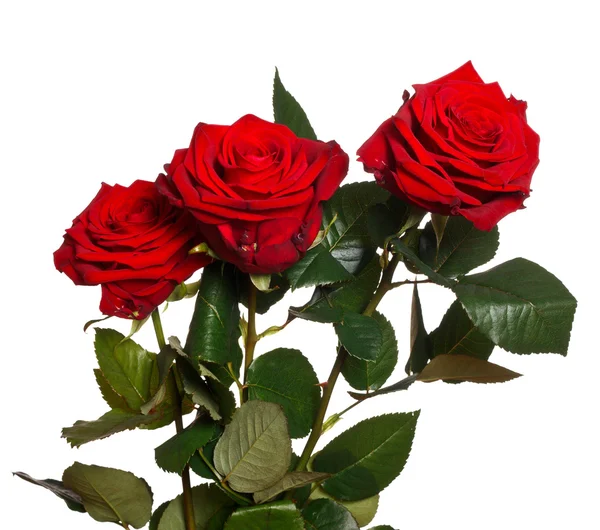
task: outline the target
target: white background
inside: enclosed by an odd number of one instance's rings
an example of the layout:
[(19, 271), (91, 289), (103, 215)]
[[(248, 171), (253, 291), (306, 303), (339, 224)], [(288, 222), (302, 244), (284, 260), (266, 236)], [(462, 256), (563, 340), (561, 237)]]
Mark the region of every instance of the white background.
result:
[[(593, 303), (597, 296), (598, 180), (598, 33), (591, 2), (501, 2), (301, 2), (3, 1), (0, 10), (1, 283), (2, 341), (0, 486), (2, 502), (0, 525), (3, 529), (57, 528), (79, 530), (97, 528), (99, 523), (69, 510), (51, 494), (10, 476), (10, 471), (23, 470), (38, 478), (57, 477), (75, 460), (123, 468), (146, 478), (155, 491), (155, 506), (179, 493), (179, 478), (162, 473), (153, 463), (153, 448), (172, 435), (172, 427), (153, 432), (129, 432), (73, 450), (60, 437), (60, 427), (100, 416), (106, 409), (94, 382), (93, 332), (81, 332), (85, 321), (98, 316), (99, 288), (76, 288), (53, 268), (52, 257), (65, 229), (96, 193), (101, 182), (128, 184), (136, 179), (153, 180), (176, 148), (186, 147), (196, 122), (229, 124), (247, 112), (271, 120), (271, 86), (276, 65), (286, 86), (300, 100), (321, 140), (336, 139), (351, 156), (349, 181), (369, 178), (355, 160), (356, 148), (400, 106), (403, 89), (444, 75), (470, 59), (486, 81), (499, 80), (506, 93), (529, 101), (529, 122), (541, 136), (541, 164), (534, 177), (529, 207), (500, 222), (501, 248), (493, 264), (521, 255), (541, 264), (562, 279), (579, 301), (569, 355), (516, 356), (496, 350), (492, 359), (526, 376), (505, 385), (416, 384), (408, 391), (372, 401), (352, 411), (323, 442), (365, 417), (384, 412), (422, 409), (412, 454), (402, 476), (381, 494), (381, 507), (374, 524), (390, 524), (403, 530), (599, 529), (598, 498), (600, 473), (598, 312)], [(279, 345), (301, 346), (325, 381), (334, 357), (334, 333), (330, 327), (298, 321), (258, 346), (260, 353)], [(391, 293), (380, 308), (396, 325), (402, 360), (394, 377), (400, 379), (407, 352), (409, 289)], [(422, 287), (427, 329), (435, 328), (453, 297), (434, 285)], [(185, 337), (192, 302), (173, 304), (163, 317), (167, 334)], [(287, 302), (282, 302), (269, 318), (259, 318), (259, 328), (285, 321)], [(342, 383), (329, 410), (340, 410), (351, 402)], [(156, 349), (150, 325), (136, 337), (146, 348)], [(304, 301), (310, 292), (300, 291), (285, 299), (291, 304)], [(111, 320), (110, 325), (126, 332), (128, 323)]]

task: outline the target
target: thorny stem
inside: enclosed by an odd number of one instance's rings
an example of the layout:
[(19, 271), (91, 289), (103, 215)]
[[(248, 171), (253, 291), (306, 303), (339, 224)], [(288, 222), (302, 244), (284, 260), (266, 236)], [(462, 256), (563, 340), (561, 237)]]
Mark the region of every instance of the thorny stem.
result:
[[(296, 471), (304, 471), (321, 435), (323, 431), (323, 424), (329, 403), (342, 368), (348, 354), (344, 347), (340, 347), (338, 351), (337, 357), (324, 390), (319, 409), (313, 425), (311, 433), (303, 452), (296, 467)], [(363, 312), (364, 315), (371, 316), (387, 292), (391, 289), (392, 281), (395, 270), (401, 259), (399, 255), (395, 255), (389, 263), (382, 275), (380, 283), (371, 300)], [(291, 498), (292, 493), (287, 494), (286, 498)]]
[(248, 398), (248, 390), (246, 387), (249, 368), (253, 361), (255, 348), (258, 338), (256, 330), (256, 315), (257, 289), (248, 276), (248, 323), (245, 347), (244, 378), (244, 386), (242, 392), (242, 403), (246, 402)]
[[(186, 465), (182, 473), (183, 501), (186, 530), (196, 530), (195, 517), (192, 496), (189, 465)], [(166, 346), (166, 342), (159, 311), (155, 309), (152, 314), (152, 319), (158, 344), (161, 350)], [(179, 435), (183, 430), (183, 425), (181, 405), (181, 399), (176, 399), (174, 407), (174, 416), (176, 431)], [(175, 393), (179, 393), (175, 376), (174, 370), (170, 370), (169, 384), (171, 384)]]

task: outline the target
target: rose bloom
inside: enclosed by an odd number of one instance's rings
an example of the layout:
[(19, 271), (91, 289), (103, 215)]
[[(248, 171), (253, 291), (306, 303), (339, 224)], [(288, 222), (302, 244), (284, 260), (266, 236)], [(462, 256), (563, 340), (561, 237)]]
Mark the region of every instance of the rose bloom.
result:
[(247, 114), (231, 126), (200, 124), (195, 128), (189, 148), (176, 151), (170, 164), (165, 165), (166, 175), (159, 175), (157, 185), (174, 205), (188, 210), (199, 220), (202, 232), (210, 248), (222, 259), (232, 263), (245, 272), (257, 274), (277, 273), (289, 267), (303, 257), (318, 233), (322, 218), (322, 203), (331, 197), (347, 173), (348, 157), (335, 141), (327, 143), (297, 137), (287, 126), (268, 122)]
[(512, 97), (506, 98), (498, 83), (484, 83), (469, 61), (457, 70), (433, 82), (414, 86), (415, 93), (411, 98), (405, 91), (405, 102), (394, 116), (383, 123), (358, 151), (359, 161), (363, 162), (366, 170), (373, 173), (378, 183), (400, 198), (428, 211), (446, 215), (461, 215), (473, 222), (475, 227), (482, 230), (490, 230), (506, 215), (524, 206), (523, 202), (529, 195), (532, 175), (539, 162), (539, 136), (527, 125), (526, 112), (527, 104)]
[(186, 213), (172, 206), (164, 196), (159, 193), (154, 183), (137, 180), (130, 187), (103, 185), (89, 206), (73, 221), (73, 226), (66, 230), (63, 244), (54, 254), (55, 267), (64, 273), (77, 285), (102, 285), (101, 312), (108, 315), (139, 320), (145, 318), (172, 293), (175, 287), (212, 260), (205, 254), (188, 255), (189, 250), (202, 241), (198, 236), (195, 220)]

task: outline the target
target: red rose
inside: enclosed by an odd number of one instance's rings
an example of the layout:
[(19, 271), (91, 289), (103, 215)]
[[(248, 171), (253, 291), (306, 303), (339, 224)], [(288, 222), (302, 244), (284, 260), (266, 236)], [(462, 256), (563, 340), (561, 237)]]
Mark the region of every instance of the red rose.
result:
[(233, 263), (245, 272), (261, 274), (280, 272), (298, 261), (307, 251), (320, 229), (322, 216), (322, 202), (330, 198), (347, 173), (348, 157), (335, 142), (326, 143), (297, 137), (288, 127), (267, 122), (252, 115), (246, 115), (230, 126), (200, 124), (196, 127), (189, 148), (176, 151), (172, 163), (165, 165), (166, 175), (159, 175), (157, 182), (159, 189), (177, 206), (188, 209), (200, 222), (202, 232), (212, 250), (223, 260)]
[(170, 204), (158, 191), (154, 183), (138, 180), (129, 187), (103, 185), (89, 206), (73, 222), (73, 226), (66, 231), (63, 244), (54, 254), (55, 267), (65, 273), (77, 285), (102, 285), (101, 313), (124, 318), (142, 319), (147, 316), (170, 295), (176, 286), (187, 279), (196, 271), (211, 261), (205, 254), (188, 255), (188, 251), (196, 244), (200, 243), (193, 218)]
[(461, 215), (473, 222), (476, 228), (489, 231), (506, 215), (522, 207), (524, 199), (529, 195), (532, 175), (539, 162), (539, 137), (527, 124), (525, 111), (528, 104), (511, 97), (507, 99), (497, 83), (484, 84), (470, 62), (455, 71), (431, 83), (414, 86), (416, 92), (409, 100), (406, 92), (405, 102), (396, 115), (384, 122), (369, 140), (358, 150), (359, 160), (363, 162), (366, 170), (374, 173), (378, 183), (400, 198), (432, 212), (448, 215)]

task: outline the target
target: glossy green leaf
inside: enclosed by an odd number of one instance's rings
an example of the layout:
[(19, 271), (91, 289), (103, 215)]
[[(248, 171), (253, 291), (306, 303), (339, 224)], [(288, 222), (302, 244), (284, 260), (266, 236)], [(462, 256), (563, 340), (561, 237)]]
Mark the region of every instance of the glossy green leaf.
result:
[(482, 359), (487, 360), (490, 356), (495, 346), (493, 342), (480, 332), (476, 328), (463, 308), (459, 301), (454, 301), (444, 316), (439, 326), (430, 335), (433, 357), (443, 354), (457, 354), (468, 355)]
[(378, 322), (372, 317), (356, 313), (348, 313), (344, 314), (343, 321), (334, 325), (339, 341), (349, 354), (360, 359), (368, 361), (374, 361), (382, 350), (383, 342), (383, 336)]
[(132, 340), (126, 338), (116, 330), (96, 328), (95, 349), (100, 369), (105, 378), (117, 394), (123, 397), (131, 410), (139, 411), (144, 403), (150, 399), (150, 387), (155, 360), (155, 356), (144, 349)]
[(407, 260), (421, 273), (427, 276), (431, 281), (444, 287), (451, 288), (455, 283), (451, 280), (446, 278), (432, 269), (431, 267), (422, 261), (412, 249), (399, 239), (395, 239), (390, 242), (390, 246), (393, 252), (401, 254), (404, 257), (405, 261)]
[(177, 364), (177, 368), (179, 372), (185, 393), (189, 396), (193, 403), (201, 407), (208, 412), (213, 420), (218, 421), (222, 419), (219, 404), (215, 396), (212, 394), (208, 385), (191, 366), (182, 358)]
[(223, 432), (223, 427), (216, 423), (214, 433), (212, 439), (206, 443), (204, 447), (193, 455), (190, 460), (189, 463), (191, 470), (198, 475), (204, 478), (214, 480), (215, 478), (212, 472), (201, 457), (199, 453), (201, 451), (206, 459), (211, 463), (214, 461), (214, 451), (217, 443)]
[(378, 256), (374, 256), (369, 264), (351, 281), (337, 284), (330, 286), (317, 287), (310, 301), (303, 306), (290, 308), (290, 313), (294, 316), (308, 320), (320, 322), (338, 322), (342, 320), (345, 311), (360, 313), (366, 308), (379, 282), (381, 271)]
[(399, 233), (410, 217), (411, 207), (406, 203), (391, 194), (386, 201), (375, 205), (370, 208), (368, 214), (368, 230), (372, 240), (378, 247), (383, 248), (387, 239)]
[(497, 226), (489, 231), (477, 230), (470, 221), (460, 216), (453, 216), (448, 219), (439, 247), (435, 227), (431, 222), (427, 224), (421, 236), (419, 254), (422, 260), (435, 271), (446, 277), (451, 278), (466, 274), (473, 269), (488, 262), (494, 257), (499, 245), (499, 234)]
[(273, 99), (274, 121), (279, 124), (285, 125), (300, 138), (305, 138), (317, 141), (317, 137), (309, 121), (305, 112), (295, 98), (286, 89), (281, 81), (278, 70), (276, 69), (274, 78)]
[[(195, 526), (196, 530), (211, 530), (222, 529), (223, 517), (223, 512), (233, 508), (234, 502), (215, 485), (202, 484), (192, 488), (192, 500), (194, 511)], [(170, 502), (161, 517), (158, 525), (157, 530), (186, 530), (182, 494)]]
[(150, 400), (141, 407), (141, 411), (144, 415), (150, 413), (163, 403), (168, 397), (169, 391), (168, 386), (169, 374), (177, 355), (177, 351), (169, 345), (166, 345), (156, 357), (156, 367), (158, 374), (158, 385)]
[(413, 289), (413, 293), (411, 309), (410, 340), (410, 356), (406, 368), (406, 374), (419, 373), (424, 367), (432, 356), (432, 348), (430, 338), (425, 328), (424, 323), (422, 309), (417, 284), (415, 283)]
[[(374, 205), (385, 201), (389, 194), (374, 182), (363, 182), (345, 185), (339, 188), (331, 199), (323, 207), (323, 228), (329, 228), (322, 242), (307, 253), (305, 257), (289, 269), (286, 273), (293, 288), (314, 285), (321, 285), (350, 280), (356, 275), (370, 262), (376, 251), (376, 244), (371, 241), (368, 229), (368, 209)], [(326, 258), (327, 253), (335, 259)]]
[(152, 500), (152, 493), (148, 485), (145, 481), (126, 471), (92, 465), (85, 465), (77, 462), (63, 472), (63, 484), (81, 497), (84, 507), (91, 517), (97, 521), (104, 522), (123, 523), (137, 529), (141, 528), (147, 524), (151, 516)]
[(509, 381), (521, 375), (499, 365), (480, 359), (471, 356), (458, 354), (442, 354), (434, 358), (421, 372), (417, 377), (417, 381), (430, 382), (441, 380), (448, 381), (466, 381), (478, 383), (497, 383)]
[(372, 522), (376, 515), (379, 503), (379, 495), (378, 495), (355, 501), (342, 501), (335, 499), (329, 495), (320, 487), (318, 487), (311, 493), (310, 498), (311, 500), (326, 499), (333, 501), (341, 505), (347, 510), (348, 510), (356, 522), (361, 528)]
[(312, 426), (320, 404), (320, 391), (319, 382), (313, 368), (307, 358), (300, 351), (293, 349), (279, 348), (257, 357), (249, 368), (247, 382), (249, 399), (276, 403), (281, 405), (288, 420), (289, 431), (291, 438), (302, 438), (310, 432)]
[(376, 495), (391, 483), (401, 472), (409, 456), (419, 412), (408, 413), (388, 414), (368, 419), (357, 424), (336, 438), (317, 454), (312, 464), (313, 470), (332, 474), (332, 477), (323, 482), (322, 487), (327, 493), (340, 500), (360, 500)]
[(189, 356), (195, 367), (201, 360), (223, 365), (231, 361), (238, 370), (242, 359), (242, 352), (238, 341), (240, 337), (239, 323), (240, 315), (234, 267), (216, 262), (204, 268), (187, 339), (184, 350)]
[(302, 511), (302, 515), (305, 521), (307, 530), (359, 530), (358, 524), (350, 512), (342, 505), (332, 500), (324, 498), (312, 501)]
[(396, 365), (398, 357), (398, 348), (395, 333), (391, 324), (382, 314), (375, 312), (372, 317), (378, 323), (382, 336), (382, 345), (376, 357), (373, 361), (367, 361), (351, 356), (347, 357), (342, 369), (342, 373), (347, 382), (354, 388), (358, 390), (367, 390), (371, 391), (376, 390), (381, 387), (385, 383), (392, 373)]
[(131, 410), (127, 404), (126, 400), (115, 391), (99, 369), (94, 369), (94, 375), (99, 388), (105, 401), (112, 409)]
[(395, 530), (394, 528), (388, 525), (379, 525), (375, 527), (373, 527), (370, 529), (368, 530)]
[(155, 449), (155, 459), (158, 466), (165, 471), (180, 474), (188, 463), (194, 453), (211, 440), (214, 435), (215, 429), (215, 424), (209, 421), (205, 421), (198, 419), (193, 423), (182, 431), (171, 438)]
[(215, 449), (214, 458), (214, 466), (234, 490), (244, 493), (252, 493), (268, 488), (284, 476), (288, 470), (291, 456), (291, 442), (288, 432), (287, 421), (282, 408), (277, 404), (254, 400), (247, 402), (235, 413), (231, 422), (226, 428)]
[(448, 216), (432, 213), (431, 216), (431, 223), (436, 239), (436, 247), (438, 250), (442, 241), (449, 218)]
[(338, 282), (351, 280), (353, 277), (327, 250), (322, 244), (307, 252), (303, 259), (299, 261), (286, 270), (286, 276), (290, 283), (292, 289), (317, 285), (324, 285)]
[(322, 481), (329, 477), (329, 475), (325, 473), (307, 472), (300, 472), (294, 471), (287, 474), (272, 486), (266, 489), (256, 492), (253, 496), (255, 503), (259, 504), (268, 502), (274, 499), (280, 494), (286, 491), (302, 487), (313, 483)]
[(62, 481), (51, 479), (39, 480), (34, 478), (23, 472), (15, 472), (12, 474), (32, 484), (40, 486), (50, 491), (65, 502), (69, 508), (73, 511), (84, 513), (86, 512), (81, 497), (75, 492), (65, 486)]
[(558, 279), (539, 265), (522, 258), (517, 258), (482, 273), (464, 277), (453, 289), (471, 320), (480, 331), (496, 344), (513, 353), (532, 353), (553, 352), (566, 355), (570, 337), (570, 333), (577, 303), (575, 299)]
[(300, 513), (292, 502), (286, 501), (282, 501), (269, 504), (256, 506), (246, 508), (242, 508), (233, 513), (225, 525), (224, 530), (304, 530), (304, 523)]
[(158, 414), (145, 415), (129, 411), (125, 411), (118, 409), (112, 409), (96, 420), (92, 421), (85, 421), (79, 420), (71, 427), (63, 428), (62, 435), (73, 447), (78, 447), (86, 443), (106, 438), (114, 434), (139, 427), (143, 425), (151, 423), (159, 418)]

